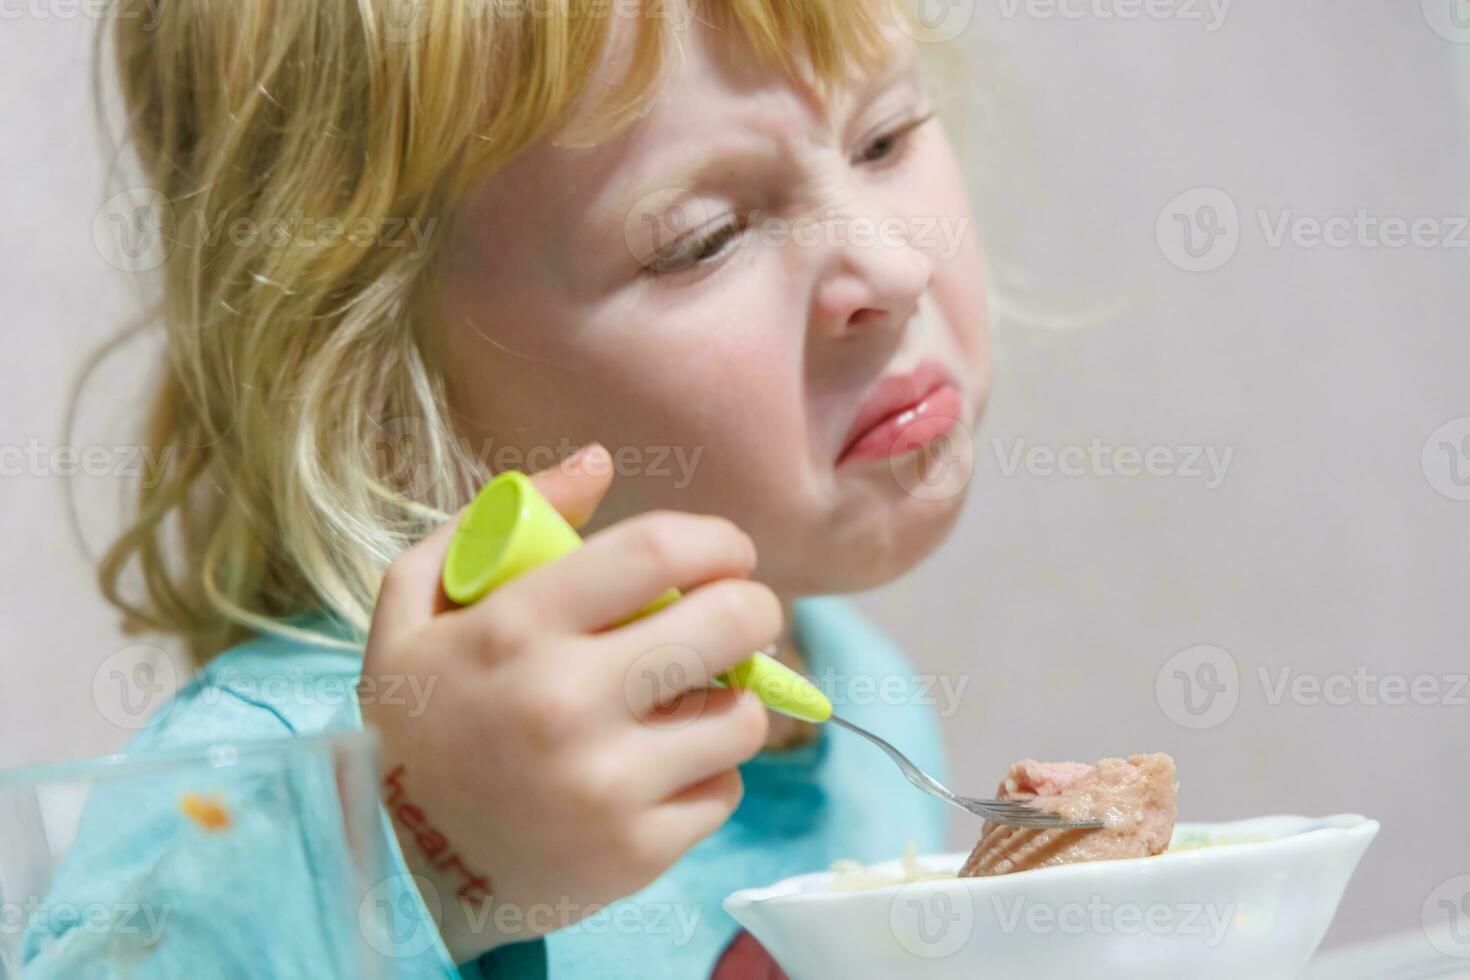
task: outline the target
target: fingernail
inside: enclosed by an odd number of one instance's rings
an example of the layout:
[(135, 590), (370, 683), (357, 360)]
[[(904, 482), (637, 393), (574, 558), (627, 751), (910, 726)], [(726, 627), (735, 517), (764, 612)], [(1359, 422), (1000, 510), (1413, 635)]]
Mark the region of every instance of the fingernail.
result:
[(567, 466), (580, 466), (593, 451), (601, 448), (601, 444), (595, 441), (583, 445), (564, 461)]

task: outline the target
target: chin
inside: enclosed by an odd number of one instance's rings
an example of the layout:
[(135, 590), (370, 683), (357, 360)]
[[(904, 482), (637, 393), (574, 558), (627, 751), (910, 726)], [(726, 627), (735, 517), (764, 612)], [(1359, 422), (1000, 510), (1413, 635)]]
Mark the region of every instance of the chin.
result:
[(811, 595), (862, 592), (892, 582), (919, 564), (945, 540), (962, 511), (968, 490), (968, 478), (956, 491), (927, 500), (908, 492), (885, 463), (855, 476), (862, 486), (849, 503), (834, 510), (820, 528), (805, 534), (791, 536), (788, 540), (807, 543), (791, 556), (794, 568), (788, 591), (797, 595)]

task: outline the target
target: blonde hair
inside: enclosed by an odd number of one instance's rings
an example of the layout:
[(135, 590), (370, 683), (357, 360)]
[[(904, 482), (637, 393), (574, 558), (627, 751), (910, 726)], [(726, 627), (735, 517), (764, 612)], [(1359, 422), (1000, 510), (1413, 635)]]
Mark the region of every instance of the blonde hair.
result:
[[(434, 268), (442, 226), (421, 251), (406, 248), (407, 228), (435, 228), (474, 185), (538, 140), (555, 136), (588, 89), (625, 0), (171, 0), (151, 22), (151, 0), (119, 0), (97, 62), (115, 60), (127, 135), (149, 187), (166, 201), (168, 255), (148, 323), (162, 325), (167, 351), (142, 443), (162, 467), (138, 489), (136, 512), (99, 564), (103, 592), (125, 615), (125, 628), (177, 634), (199, 664), (258, 630), (320, 639), (282, 620), (320, 612), (364, 637), (383, 574), (393, 559), (464, 504), (489, 473), (458, 441), (426, 328), (434, 316)], [(749, 42), (759, 56), (794, 69), (796, 51), (820, 81), (834, 82), (855, 64), (882, 56), (893, 9), (886, 0), (718, 0), (692, 9)], [(598, 110), (611, 127), (637, 116), (655, 91), (677, 34), (676, 0), (652, 0), (639, 7), (633, 68)], [(299, 217), (380, 231), (374, 242), (275, 241), (258, 229)], [(143, 596), (124, 597), (124, 575), (136, 564)]]

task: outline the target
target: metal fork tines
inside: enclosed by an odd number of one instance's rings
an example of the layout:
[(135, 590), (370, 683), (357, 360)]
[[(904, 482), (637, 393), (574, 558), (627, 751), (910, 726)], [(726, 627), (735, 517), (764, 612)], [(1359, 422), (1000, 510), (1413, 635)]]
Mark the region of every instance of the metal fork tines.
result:
[(1042, 810), (1027, 803), (995, 799), (981, 799), (958, 796), (915, 765), (902, 753), (884, 739), (859, 726), (833, 715), (829, 720), (865, 738), (883, 750), (899, 767), (909, 782), (917, 788), (939, 799), (998, 824), (1036, 829), (1075, 830), (1101, 829), (1104, 825), (1101, 821), (1069, 821), (1058, 814)]

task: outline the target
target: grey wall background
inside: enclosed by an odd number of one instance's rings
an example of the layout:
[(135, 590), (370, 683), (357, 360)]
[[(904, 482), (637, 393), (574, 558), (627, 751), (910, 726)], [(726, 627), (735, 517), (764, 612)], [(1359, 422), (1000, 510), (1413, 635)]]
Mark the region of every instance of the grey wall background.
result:
[[(1269, 812), (1366, 812), (1384, 823), (1345, 901), (1330, 942), (1419, 926), (1430, 892), (1470, 870), (1470, 688), (1458, 685), (1466, 673), (1470, 463), (1470, 232), (1458, 227), (1470, 213), (1470, 30), (1453, 28), (1453, 0), (1241, 2), (1124, 20), (1112, 2), (985, 2), (933, 8), (986, 79), (1008, 77), (1004, 101), (980, 90), (968, 101), (967, 150), (994, 257), (1029, 274), (1028, 314), (997, 325), (997, 387), (976, 445), (973, 496), (956, 534), (916, 573), (860, 600), (927, 671), (966, 685), (959, 702), (939, 702), (959, 787), (983, 791), (1012, 759), (1170, 751), (1178, 761), (1185, 819), (1227, 819)], [(4, 448), (0, 614), (6, 627), (0, 707), (0, 766), (102, 753), (126, 741), (129, 720), (98, 710), (93, 683), (132, 641), (120, 636), (65, 525), (60, 434), (64, 390), (84, 354), (134, 308), (137, 282), (101, 261), (91, 231), (105, 188), (88, 93), (89, 21), (59, 3), (0, 22), (0, 159), (8, 349), (0, 364), (0, 447)], [(147, 382), (150, 351), (141, 343), (114, 360), (86, 392), (80, 429), (88, 446), (126, 446)], [(1156, 448), (1156, 470), (1184, 466), (1193, 446), (1231, 456), (1218, 487), (1185, 473), (1124, 477), (1098, 467), (1072, 477), (1024, 463), (1026, 450), (1089, 446)], [(1428, 220), (1421, 245), (1386, 247), (1379, 232), (1352, 232), (1347, 247), (1269, 238), (1278, 221), (1357, 216)], [(96, 542), (113, 523), (125, 454), (104, 449), (102, 474), (77, 478), (84, 526)], [(1286, 670), (1327, 684), (1336, 701), (1275, 695)], [(1390, 704), (1396, 679), (1420, 684), (1421, 703)], [(1210, 703), (1174, 675), (1208, 681), (1213, 667), (1219, 689)], [(1185, 251), (1177, 217), (1193, 225), (1198, 260)], [(976, 827), (956, 826), (955, 847), (971, 844)]]

